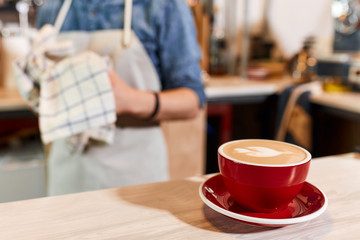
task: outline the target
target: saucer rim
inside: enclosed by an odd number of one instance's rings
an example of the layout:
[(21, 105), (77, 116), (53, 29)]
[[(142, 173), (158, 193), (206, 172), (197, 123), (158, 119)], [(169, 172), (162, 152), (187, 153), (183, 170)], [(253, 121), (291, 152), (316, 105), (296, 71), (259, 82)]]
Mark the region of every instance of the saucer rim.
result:
[(328, 201), (327, 197), (322, 190), (309, 182), (305, 180), (305, 182), (318, 190), (322, 194), (324, 198), (324, 202), (323, 206), (316, 211), (308, 215), (303, 216), (299, 217), (289, 218), (277, 219), (267, 218), (253, 217), (237, 213), (218, 206), (206, 198), (202, 191), (206, 182), (218, 176), (222, 175), (219, 173), (209, 178), (202, 182), (199, 188), (199, 194), (201, 199), (207, 206), (216, 211), (228, 217), (238, 220), (250, 223), (264, 225), (274, 225), (278, 226), (283, 225), (287, 225), (299, 223), (309, 221), (318, 217), (323, 213), (324, 213), (328, 205)]

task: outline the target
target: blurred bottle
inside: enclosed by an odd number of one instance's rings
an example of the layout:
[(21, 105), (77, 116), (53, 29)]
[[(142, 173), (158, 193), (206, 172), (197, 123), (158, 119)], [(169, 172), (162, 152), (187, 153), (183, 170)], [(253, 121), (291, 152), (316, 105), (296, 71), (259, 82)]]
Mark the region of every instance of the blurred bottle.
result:
[(219, 1), (214, 1), (213, 4), (211, 16), (211, 23), (210, 46), (210, 51), (209, 68), (209, 73), (212, 75), (222, 75), (227, 74), (228, 64), (227, 48), (225, 35), (224, 28), (224, 8)]
[(19, 27), (6, 27), (1, 30), (0, 43), (0, 78), (2, 82), (3, 87), (13, 89), (17, 87), (12, 65), (14, 61), (21, 57), (25, 56), (30, 50), (30, 43), (29, 39), (21, 34)]
[(315, 41), (313, 37), (308, 37), (304, 42), (303, 48), (291, 59), (290, 64), (290, 71), (294, 79), (300, 82), (308, 82), (313, 81), (316, 75), (316, 73), (315, 68), (317, 63), (317, 59), (314, 56), (313, 52), (313, 48)]
[(216, 32), (216, 30), (213, 30), (210, 39), (210, 62), (209, 71), (211, 75), (223, 75), (227, 73), (227, 58), (226, 43), (226, 39), (224, 38), (224, 34), (220, 32)]
[(15, 61), (29, 53), (31, 46), (29, 35), (30, 35), (30, 31), (29, 24), (28, 15), (30, 8), (29, 2), (26, 0), (21, 0), (16, 2), (16, 8), (19, 18), (19, 23), (15, 22), (4, 24), (4, 27), (1, 26), (0, 31), (0, 77), (3, 87), (13, 89), (17, 88), (17, 84), (15, 78), (12, 65)]

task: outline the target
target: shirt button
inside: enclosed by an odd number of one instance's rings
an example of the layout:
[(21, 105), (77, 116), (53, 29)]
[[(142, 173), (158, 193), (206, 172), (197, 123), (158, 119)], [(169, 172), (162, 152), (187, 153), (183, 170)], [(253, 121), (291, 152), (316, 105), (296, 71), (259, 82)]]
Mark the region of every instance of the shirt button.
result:
[(91, 13), (91, 15), (95, 16), (97, 14), (96, 10), (92, 10)]

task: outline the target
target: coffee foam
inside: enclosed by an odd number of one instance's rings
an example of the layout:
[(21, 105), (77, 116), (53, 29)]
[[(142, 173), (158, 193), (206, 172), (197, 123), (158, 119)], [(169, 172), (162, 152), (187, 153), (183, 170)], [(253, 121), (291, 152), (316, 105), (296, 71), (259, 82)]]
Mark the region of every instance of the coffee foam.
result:
[(284, 165), (298, 163), (306, 159), (307, 159), (308, 155), (305, 150), (301, 148), (294, 145), (276, 141), (268, 140), (240, 140), (238, 141), (233, 141), (225, 144), (221, 147), (221, 151), (227, 156), (233, 159), (249, 163), (269, 165)]

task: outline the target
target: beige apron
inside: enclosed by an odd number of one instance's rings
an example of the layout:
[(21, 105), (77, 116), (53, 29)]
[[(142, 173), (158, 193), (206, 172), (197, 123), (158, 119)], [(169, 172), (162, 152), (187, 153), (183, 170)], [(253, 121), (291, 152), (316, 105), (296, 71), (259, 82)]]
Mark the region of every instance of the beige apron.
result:
[[(165, 142), (160, 126), (153, 125), (138, 127), (116, 127), (115, 140), (113, 145), (107, 145), (99, 143), (93, 143), (82, 153), (75, 153), (73, 146), (67, 138), (54, 141), (51, 145), (47, 161), (48, 177), (48, 195), (56, 195), (84, 191), (154, 182), (168, 180), (167, 156)], [(77, 52), (91, 50), (103, 56), (108, 56), (112, 59), (115, 71), (130, 86), (143, 90), (159, 91), (161, 86), (157, 73), (150, 59), (140, 41), (131, 29), (131, 22), (132, 0), (125, 0), (124, 30), (104, 30), (92, 32), (78, 31), (60, 33), (59, 40), (72, 40)], [(71, 4), (71, 0), (65, 0), (55, 23), (55, 28), (60, 29), (67, 12)]]

